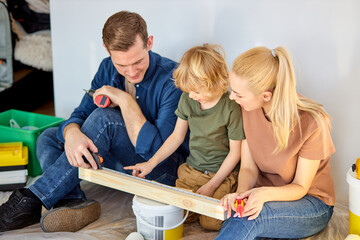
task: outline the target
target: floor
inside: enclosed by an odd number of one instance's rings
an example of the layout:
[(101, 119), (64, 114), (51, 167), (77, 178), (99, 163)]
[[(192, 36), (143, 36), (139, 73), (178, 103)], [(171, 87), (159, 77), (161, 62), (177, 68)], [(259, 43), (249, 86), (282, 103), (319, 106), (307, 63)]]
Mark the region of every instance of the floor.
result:
[(52, 98), (51, 100), (47, 102), (41, 106), (32, 111), (32, 112), (42, 114), (48, 115), (55, 116), (54, 101)]

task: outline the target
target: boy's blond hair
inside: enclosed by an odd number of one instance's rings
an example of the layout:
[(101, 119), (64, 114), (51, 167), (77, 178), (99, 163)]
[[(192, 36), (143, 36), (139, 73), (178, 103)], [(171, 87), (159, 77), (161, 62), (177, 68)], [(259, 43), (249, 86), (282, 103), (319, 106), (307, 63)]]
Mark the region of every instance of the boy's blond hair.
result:
[(201, 46), (196, 46), (186, 51), (180, 61), (179, 66), (174, 70), (173, 76), (176, 86), (185, 92), (196, 91), (202, 90), (206, 92), (209, 97), (214, 97), (222, 94), (229, 90), (229, 82), (228, 67), (226, 62), (223, 48), (219, 45), (204, 44)]

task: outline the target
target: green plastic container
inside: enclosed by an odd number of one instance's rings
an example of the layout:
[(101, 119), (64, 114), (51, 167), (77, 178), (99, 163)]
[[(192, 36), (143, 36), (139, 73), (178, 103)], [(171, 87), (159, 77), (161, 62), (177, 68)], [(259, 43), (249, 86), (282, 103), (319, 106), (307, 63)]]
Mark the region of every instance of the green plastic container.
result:
[[(28, 147), (29, 152), (28, 157), (28, 174), (33, 177), (37, 176), (42, 174), (42, 170), (36, 155), (36, 141), (39, 135), (47, 128), (52, 127), (59, 126), (64, 119), (52, 116), (22, 111), (12, 109), (7, 111), (0, 113), (0, 142), (16, 142), (20, 141), (23, 142), (23, 145)], [(28, 130), (17, 128), (10, 127), (10, 120), (13, 118), (20, 127), (26, 127), (30, 126), (38, 128), (33, 130)]]

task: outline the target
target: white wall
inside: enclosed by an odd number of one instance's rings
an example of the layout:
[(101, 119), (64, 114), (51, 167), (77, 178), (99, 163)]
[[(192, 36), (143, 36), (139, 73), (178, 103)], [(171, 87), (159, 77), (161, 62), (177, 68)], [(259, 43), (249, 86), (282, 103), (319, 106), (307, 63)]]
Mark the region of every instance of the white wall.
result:
[(111, 14), (121, 10), (135, 11), (142, 15), (148, 24), (148, 32), (154, 36), (154, 51), (178, 61), (183, 53), (191, 46), (205, 42), (222, 44), (227, 54), (227, 60), (230, 66), (237, 55), (246, 50), (255, 46), (262, 45), (272, 48), (281, 45), (287, 47), (292, 54), (297, 74), (299, 92), (322, 103), (333, 118), (333, 138), (337, 152), (332, 157), (332, 168), (338, 200), (347, 201), (347, 193), (346, 172), (360, 154), (360, 111), (358, 105), (360, 101), (360, 82), (358, 78), (360, 71), (360, 0), (240, 0), (150, 0), (51, 0), (51, 15), (53, 50), (55, 98), (56, 116), (67, 117), (79, 103), (84, 93), (81, 89), (90, 87), (90, 83), (102, 58), (107, 56), (102, 46), (101, 31), (104, 23)]

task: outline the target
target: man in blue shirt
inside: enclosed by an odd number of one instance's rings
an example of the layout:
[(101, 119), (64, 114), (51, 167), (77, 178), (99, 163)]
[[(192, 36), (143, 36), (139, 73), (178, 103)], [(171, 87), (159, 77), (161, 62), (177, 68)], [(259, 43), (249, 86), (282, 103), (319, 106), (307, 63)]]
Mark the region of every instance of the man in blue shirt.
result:
[[(64, 231), (76, 231), (97, 219), (100, 214), (100, 206), (98, 202), (86, 199), (84, 194), (80, 188), (78, 174), (78, 167), (98, 169), (90, 152), (99, 152), (104, 160), (104, 166), (122, 172), (126, 172), (122, 167), (146, 161), (160, 148), (162, 144), (173, 131), (176, 120), (175, 111), (182, 92), (175, 87), (172, 78), (172, 72), (176, 66), (175, 62), (152, 52), (153, 36), (148, 36), (146, 24), (143, 18), (135, 13), (123, 11), (112, 15), (103, 26), (103, 38), (104, 46), (110, 56), (103, 60), (91, 84), (91, 89), (96, 90), (93, 97), (84, 96), (79, 106), (75, 109), (70, 118), (62, 123), (59, 128), (51, 128), (44, 131), (37, 141), (37, 154), (43, 170), (43, 176), (27, 189), (18, 189), (13, 192), (8, 201), (0, 207), (0, 232), (24, 227), (40, 221), (42, 204), (49, 210), (41, 219), (41, 227), (45, 232)], [(174, 185), (177, 175), (177, 167), (184, 162), (188, 153), (188, 143), (187, 139), (178, 150), (161, 165), (156, 168), (151, 174), (147, 175), (147, 179), (154, 180), (165, 184)], [(97, 95), (105, 95), (111, 99), (111, 105), (107, 108), (99, 108), (93, 101)], [(87, 164), (84, 159), (88, 160)]]

